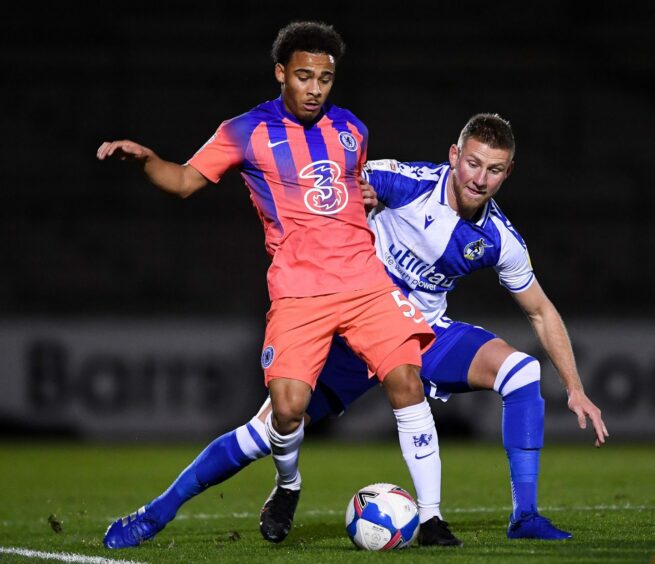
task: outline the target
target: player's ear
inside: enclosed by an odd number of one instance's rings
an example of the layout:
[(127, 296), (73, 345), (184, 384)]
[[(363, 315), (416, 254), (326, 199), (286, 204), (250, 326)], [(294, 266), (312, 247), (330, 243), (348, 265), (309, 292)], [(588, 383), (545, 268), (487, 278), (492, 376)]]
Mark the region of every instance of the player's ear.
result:
[(449, 153), (449, 160), (450, 166), (451, 168), (455, 168), (456, 163), (459, 156), (459, 150), (458, 145), (454, 144), (450, 146)]
[(285, 70), (283, 65), (279, 63), (276, 63), (274, 71), (276, 80), (282, 86), (285, 82)]
[(513, 171), (515, 162), (512, 160), (508, 167), (506, 171), (505, 178), (509, 177), (512, 172)]

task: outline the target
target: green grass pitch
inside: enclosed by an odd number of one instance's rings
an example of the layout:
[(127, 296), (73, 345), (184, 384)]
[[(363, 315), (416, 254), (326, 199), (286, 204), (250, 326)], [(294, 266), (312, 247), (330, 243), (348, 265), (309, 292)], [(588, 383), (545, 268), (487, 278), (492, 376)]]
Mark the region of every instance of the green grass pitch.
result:
[[(155, 540), (135, 550), (107, 551), (100, 540), (111, 519), (135, 510), (160, 492), (198, 452), (202, 446), (99, 446), (53, 443), (0, 443), (0, 549), (12, 548), (147, 563), (228, 562), (293, 562), (332, 563), (381, 561), (480, 562), (576, 562), (655, 562), (655, 448), (651, 445), (608, 444), (599, 450), (587, 445), (547, 446), (542, 455), (540, 490), (540, 510), (558, 525), (574, 533), (574, 540), (562, 542), (508, 541), (504, 535), (511, 503), (504, 450), (498, 445), (442, 441), (444, 516), (465, 544), (463, 548), (412, 547), (395, 553), (369, 553), (356, 550), (344, 532), (344, 509), (351, 495), (359, 488), (375, 481), (393, 482), (414, 491), (396, 443), (359, 445), (317, 441), (309, 436), (300, 455), (304, 486), (293, 530), (285, 542), (274, 546), (263, 541), (258, 530), (258, 510), (272, 488), (273, 468), (271, 459), (256, 462), (232, 479), (205, 492), (182, 508), (177, 518)], [(0, 562), (38, 562), (35, 558), (0, 552)]]

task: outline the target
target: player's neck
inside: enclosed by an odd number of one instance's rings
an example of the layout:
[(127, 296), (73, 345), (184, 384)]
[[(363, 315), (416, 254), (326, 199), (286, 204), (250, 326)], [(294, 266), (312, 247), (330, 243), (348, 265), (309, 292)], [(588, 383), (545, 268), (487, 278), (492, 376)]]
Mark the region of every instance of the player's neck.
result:
[(325, 113), (325, 102), (321, 107), (319, 112), (314, 118), (310, 119), (303, 119), (295, 114), (288, 106), (285, 100), (284, 101), (284, 96), (280, 96), (279, 101), (279, 105), (284, 115), (288, 118), (295, 122), (304, 127), (311, 127), (321, 120)]

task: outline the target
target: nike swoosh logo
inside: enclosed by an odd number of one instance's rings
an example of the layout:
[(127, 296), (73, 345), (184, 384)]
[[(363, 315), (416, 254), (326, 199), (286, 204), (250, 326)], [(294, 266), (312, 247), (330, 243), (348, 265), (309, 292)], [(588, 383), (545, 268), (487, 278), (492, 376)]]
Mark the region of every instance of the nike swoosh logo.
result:
[(428, 215), (426, 215), (425, 218), (424, 230), (428, 228), (435, 220), (434, 218)]
[(417, 454), (415, 454), (415, 458), (418, 460), (426, 458), (436, 453), (433, 451), (425, 455), (420, 456)]
[(273, 148), (274, 147), (288, 142), (288, 139), (284, 139), (286, 140), (283, 140), (273, 143), (269, 140), (267, 145), (268, 145), (269, 148)]

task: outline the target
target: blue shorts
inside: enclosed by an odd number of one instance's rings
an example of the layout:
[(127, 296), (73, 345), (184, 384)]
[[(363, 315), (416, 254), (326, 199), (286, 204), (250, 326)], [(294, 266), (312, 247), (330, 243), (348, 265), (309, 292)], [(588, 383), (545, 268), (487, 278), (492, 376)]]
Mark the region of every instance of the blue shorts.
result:
[[(437, 339), (428, 351), (423, 354), (421, 376), (424, 386), (426, 396), (446, 399), (452, 393), (459, 393), (472, 391), (467, 382), (468, 370), (475, 355), (481, 346), (497, 336), (479, 327), (474, 326), (461, 322), (453, 322), (446, 328), (433, 326)], [(368, 378), (368, 371), (365, 363), (350, 350), (342, 338), (335, 336), (327, 359), (318, 380), (307, 411), (313, 422), (330, 415), (339, 415), (352, 403), (374, 386), (379, 384), (377, 378)]]

